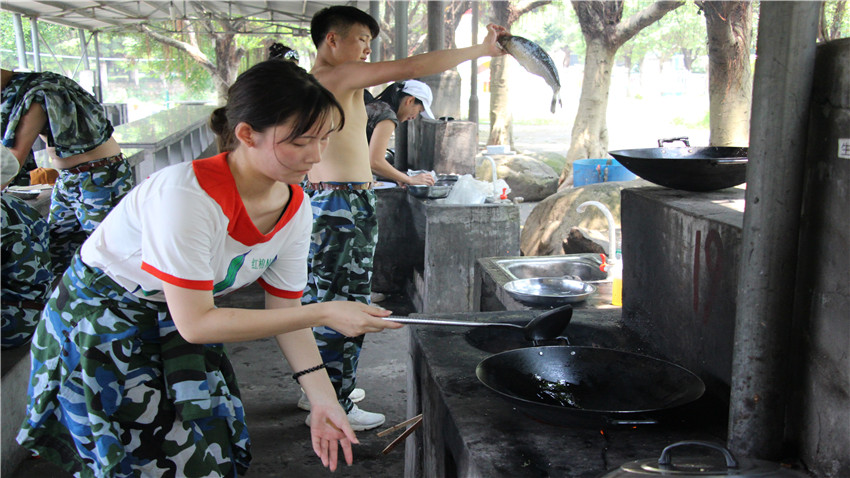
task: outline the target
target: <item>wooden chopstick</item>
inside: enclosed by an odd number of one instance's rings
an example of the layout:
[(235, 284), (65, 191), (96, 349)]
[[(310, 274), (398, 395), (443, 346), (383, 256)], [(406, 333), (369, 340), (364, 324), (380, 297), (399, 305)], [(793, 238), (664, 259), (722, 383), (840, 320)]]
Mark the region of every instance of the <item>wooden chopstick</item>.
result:
[[(411, 426), (384, 448), (381, 453), (385, 456), (387, 454), (400, 443), (401, 443), (421, 425), (422, 421), (422, 416), (421, 414), (403, 423), (412, 422)], [(401, 426), (403, 424), (400, 424), (395, 427)]]
[(377, 433), (377, 437), (382, 437), (394, 432), (411, 424), (416, 421), (421, 420), (423, 414), (419, 414), (419, 415), (404, 421), (387, 429)]

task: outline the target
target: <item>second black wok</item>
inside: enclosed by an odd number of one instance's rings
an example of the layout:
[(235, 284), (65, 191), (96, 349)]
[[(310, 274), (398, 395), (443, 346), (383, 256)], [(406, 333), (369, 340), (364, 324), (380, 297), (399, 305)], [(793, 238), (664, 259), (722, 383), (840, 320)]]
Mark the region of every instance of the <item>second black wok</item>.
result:
[(483, 384), (513, 404), (520, 410), (542, 421), (558, 424), (588, 417), (596, 419), (604, 416), (616, 420), (624, 420), (642, 413), (663, 410), (693, 402), (702, 396), (705, 386), (701, 379), (691, 372), (675, 364), (647, 356), (605, 348), (574, 346), (544, 346), (516, 349), (499, 353), (482, 360), (477, 367), (476, 375)]

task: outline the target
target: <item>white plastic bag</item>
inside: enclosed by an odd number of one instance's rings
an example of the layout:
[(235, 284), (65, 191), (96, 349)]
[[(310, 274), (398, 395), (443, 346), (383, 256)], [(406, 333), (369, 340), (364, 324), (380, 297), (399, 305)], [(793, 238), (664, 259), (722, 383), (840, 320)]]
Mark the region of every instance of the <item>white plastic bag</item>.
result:
[[(444, 201), (444, 203), (451, 204), (483, 204), (487, 198), (494, 196), (494, 188), (493, 183), (489, 182), (476, 180), (469, 174), (465, 174), (460, 176), (449, 194)], [(504, 180), (500, 179), (496, 182), (496, 187), (499, 193), (494, 199), (498, 199), (504, 188), (508, 193), (510, 189)]]

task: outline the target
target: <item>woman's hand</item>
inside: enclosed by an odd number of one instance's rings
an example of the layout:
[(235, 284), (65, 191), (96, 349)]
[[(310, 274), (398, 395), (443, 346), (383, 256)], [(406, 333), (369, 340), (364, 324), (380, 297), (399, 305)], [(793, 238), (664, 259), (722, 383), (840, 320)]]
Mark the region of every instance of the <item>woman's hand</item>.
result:
[(343, 301), (330, 301), (321, 303), (309, 305), (304, 307), (314, 307), (320, 310), (319, 322), (323, 325), (331, 328), (346, 336), (353, 337), (374, 332), (379, 332), (387, 328), (397, 329), (404, 325), (383, 319), (391, 314), (391, 311), (357, 302)]
[(332, 471), (336, 471), (338, 460), (338, 446), (342, 448), (346, 464), (351, 465), (353, 461), (352, 443), (359, 444), (354, 432), (349, 423), (345, 413), (333, 396), (333, 401), (329, 403), (315, 403), (311, 401), (311, 423), (310, 423), (312, 443), (314, 451), (319, 457), (324, 465)]
[(413, 176), (409, 176), (409, 180), (408, 185), (423, 185), (430, 186), (434, 185), (435, 181), (433, 176), (429, 173), (421, 173)]
[(505, 28), (501, 26), (493, 24), (488, 24), (487, 27), (488, 33), (487, 35), (481, 44), (487, 46), (487, 54), (491, 56), (499, 56), (503, 55), (507, 52), (498, 44), (497, 39), (502, 36), (509, 34)]

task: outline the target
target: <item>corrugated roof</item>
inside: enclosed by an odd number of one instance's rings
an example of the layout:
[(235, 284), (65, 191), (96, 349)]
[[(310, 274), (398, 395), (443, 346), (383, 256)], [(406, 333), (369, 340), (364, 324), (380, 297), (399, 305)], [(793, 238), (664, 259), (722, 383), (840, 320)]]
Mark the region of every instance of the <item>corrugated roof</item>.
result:
[(134, 24), (153, 21), (174, 20), (189, 18), (199, 18), (212, 14), (236, 19), (246, 17), (271, 23), (307, 23), (318, 10), (327, 6), (337, 4), (349, 4), (368, 11), (368, 1), (306, 1), (206, 0), (196, 1), (178, 0), (170, 1), (114, 0), (92, 1), (87, 0), (59, 1), (3, 0), (0, 4), (0, 9), (44, 21), (87, 30), (119, 30)]

